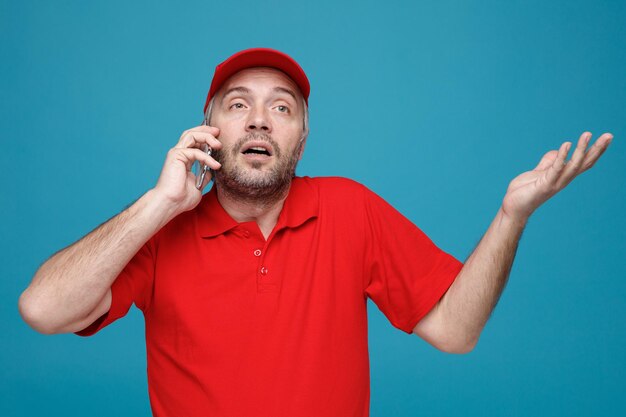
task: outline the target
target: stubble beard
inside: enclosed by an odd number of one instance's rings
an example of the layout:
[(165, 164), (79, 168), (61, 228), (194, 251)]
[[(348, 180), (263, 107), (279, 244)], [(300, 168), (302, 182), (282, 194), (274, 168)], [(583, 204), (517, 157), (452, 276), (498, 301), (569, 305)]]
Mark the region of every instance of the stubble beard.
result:
[[(285, 197), (288, 192), (299, 158), (302, 143), (299, 144), (291, 155), (284, 155), (279, 146), (268, 134), (252, 132), (238, 140), (231, 148), (214, 151), (212, 156), (223, 166), (214, 172), (216, 186), (223, 192), (233, 199), (256, 205), (269, 205)], [(268, 171), (262, 171), (264, 163), (258, 162), (244, 165), (237, 161), (243, 146), (253, 140), (265, 141), (271, 145), (273, 150), (272, 157), (276, 159), (274, 166)]]

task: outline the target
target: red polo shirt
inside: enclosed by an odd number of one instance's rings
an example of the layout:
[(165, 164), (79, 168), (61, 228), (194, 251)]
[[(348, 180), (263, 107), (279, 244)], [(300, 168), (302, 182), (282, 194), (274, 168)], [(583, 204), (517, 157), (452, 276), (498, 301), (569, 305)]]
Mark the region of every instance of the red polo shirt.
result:
[(410, 334), (418, 321), (436, 304), (460, 271), (462, 263), (440, 249), (420, 230), (379, 197), (360, 184), (341, 178), (295, 178), (277, 223), (266, 241), (255, 222), (236, 223), (217, 201), (215, 189), (206, 194), (196, 208), (173, 219), (141, 248), (112, 285), (112, 303), (110, 311), (77, 335), (89, 336), (126, 314), (133, 301), (145, 316), (149, 391), (153, 414), (158, 417), (171, 416), (341, 417), (369, 415), (369, 373), (366, 300), (369, 295), (394, 326)]

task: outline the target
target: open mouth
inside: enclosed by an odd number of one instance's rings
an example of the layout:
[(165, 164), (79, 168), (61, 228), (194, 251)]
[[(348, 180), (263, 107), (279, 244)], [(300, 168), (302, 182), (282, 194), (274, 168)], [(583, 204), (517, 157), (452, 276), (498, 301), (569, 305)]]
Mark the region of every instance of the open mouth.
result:
[(272, 150), (271, 145), (264, 143), (248, 143), (242, 148), (241, 153), (248, 155), (259, 155), (272, 156)]

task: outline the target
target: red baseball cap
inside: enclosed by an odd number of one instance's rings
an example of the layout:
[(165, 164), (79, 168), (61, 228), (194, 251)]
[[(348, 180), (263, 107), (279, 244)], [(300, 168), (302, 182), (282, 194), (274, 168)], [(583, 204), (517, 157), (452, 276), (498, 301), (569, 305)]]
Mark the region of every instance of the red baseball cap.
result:
[(310, 91), (310, 85), (307, 77), (304, 71), (296, 61), (288, 55), (277, 50), (266, 48), (251, 48), (236, 53), (221, 63), (216, 67), (212, 81), (204, 107), (205, 114), (210, 101), (227, 79), (237, 72), (246, 68), (259, 67), (271, 67), (280, 70), (292, 79), (299, 88), (307, 105)]

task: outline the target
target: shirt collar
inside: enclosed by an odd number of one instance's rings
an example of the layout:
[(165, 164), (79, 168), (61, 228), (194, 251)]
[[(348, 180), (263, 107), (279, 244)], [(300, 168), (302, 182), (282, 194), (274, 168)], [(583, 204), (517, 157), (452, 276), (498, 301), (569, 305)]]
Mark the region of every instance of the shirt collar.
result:
[[(294, 177), (291, 183), (290, 189), (278, 219), (276, 226), (277, 230), (285, 227), (294, 228), (301, 225), (311, 218), (319, 216), (319, 200), (318, 191), (309, 177)], [(197, 218), (198, 230), (201, 237), (214, 237), (224, 233), (238, 226), (237, 222), (224, 210), (217, 197), (216, 187), (214, 185), (211, 190), (203, 196), (197, 211)]]

